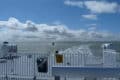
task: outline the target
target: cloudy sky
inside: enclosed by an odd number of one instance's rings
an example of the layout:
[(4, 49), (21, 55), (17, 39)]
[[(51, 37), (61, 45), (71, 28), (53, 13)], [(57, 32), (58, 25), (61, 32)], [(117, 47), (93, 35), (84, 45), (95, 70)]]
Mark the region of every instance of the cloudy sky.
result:
[(24, 39), (31, 40), (35, 39), (36, 40), (45, 39), (64, 40), (120, 40), (120, 0), (93, 0), (95, 1), (89, 0), (41, 0), (0, 0), (0, 40), (20, 40)]

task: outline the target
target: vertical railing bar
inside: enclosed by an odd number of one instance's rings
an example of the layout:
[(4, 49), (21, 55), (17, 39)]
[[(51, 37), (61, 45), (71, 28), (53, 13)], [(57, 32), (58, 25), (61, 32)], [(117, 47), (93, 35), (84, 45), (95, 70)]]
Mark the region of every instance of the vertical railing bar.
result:
[(34, 65), (33, 63), (34, 71), (34, 75), (33, 80), (36, 80), (35, 68), (35, 54), (32, 55), (34, 55), (34, 60), (33, 61)]

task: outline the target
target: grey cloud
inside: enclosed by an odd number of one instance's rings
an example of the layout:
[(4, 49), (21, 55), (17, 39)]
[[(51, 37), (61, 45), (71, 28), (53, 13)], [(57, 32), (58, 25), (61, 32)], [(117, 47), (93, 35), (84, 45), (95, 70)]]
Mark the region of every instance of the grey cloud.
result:
[(28, 21), (26, 22), (26, 26), (25, 30), (28, 31), (34, 31), (32, 32), (37, 31), (38, 31), (38, 29), (35, 24), (30, 21)]

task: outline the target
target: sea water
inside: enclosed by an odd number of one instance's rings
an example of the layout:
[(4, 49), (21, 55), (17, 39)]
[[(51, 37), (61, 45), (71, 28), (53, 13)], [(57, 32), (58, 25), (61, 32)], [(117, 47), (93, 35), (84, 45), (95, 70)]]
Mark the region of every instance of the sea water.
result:
[[(74, 41), (58, 41), (54, 42), (55, 44), (56, 45), (52, 45), (53, 41), (16, 41), (12, 42), (12, 40), (10, 43), (19, 45), (18, 46), (18, 53), (51, 53), (55, 51), (56, 50), (61, 51), (59, 50), (64, 50), (68, 48), (70, 48), (76, 46), (82, 46), (86, 45), (89, 46), (90, 49), (95, 56), (102, 56), (102, 49), (101, 45), (104, 43), (107, 43), (105, 42), (88, 42)], [(113, 48), (119, 52), (120, 52), (120, 42), (110, 42), (114, 44), (113, 47)], [(2, 43), (1, 41), (0, 44), (0, 48), (2, 44)]]

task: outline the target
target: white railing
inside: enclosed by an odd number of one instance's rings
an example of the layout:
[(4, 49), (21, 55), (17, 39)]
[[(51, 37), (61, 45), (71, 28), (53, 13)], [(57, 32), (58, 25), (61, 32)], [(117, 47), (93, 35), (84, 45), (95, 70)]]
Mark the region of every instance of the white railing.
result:
[[(63, 55), (63, 61), (62, 63), (58, 63), (56, 62), (56, 58), (55, 54), (48, 54), (42, 53), (44, 54), (36, 53), (26, 53), (18, 55), (20, 57), (13, 59), (0, 59), (0, 77), (17, 77), (15, 78), (22, 77), (20, 78), (24, 77), (29, 78), (37, 76), (35, 77), (41, 79), (46, 79), (53, 78), (52, 75), (52, 68), (53, 66), (58, 67), (89, 67), (93, 66), (96, 67), (96, 65), (103, 65), (103, 67), (109, 66), (109, 64), (106, 64), (105, 60), (106, 59), (106, 61), (109, 61), (110, 56), (109, 58), (104, 58), (108, 56), (106, 56), (104, 54), (103, 61), (102, 58), (96, 57), (88, 53), (87, 51), (83, 50), (84, 51), (80, 50), (82, 51), (75, 51), (75, 53), (74, 54), (69, 52), (70, 53), (64, 53), (60, 55)], [(37, 65), (36, 61), (38, 57), (47, 57), (48, 61), (48, 72), (46, 73), (39, 73), (37, 69)], [(110, 57), (113, 57), (112, 55), (110, 54), (117, 54), (116, 53), (112, 51), (113, 52), (109, 51), (104, 51), (105, 54), (108, 53), (112, 53), (108, 54), (112, 56)], [(113, 58), (110, 59), (110, 60), (113, 59)], [(112, 62), (111, 60), (112, 64), (114, 61)], [(104, 65), (105, 63), (106, 65), (106, 66)], [(113, 67), (112, 65), (111, 67)]]
[(60, 67), (64, 66), (65, 67), (88, 67), (93, 66), (97, 67), (99, 65), (101, 68), (102, 64), (102, 59), (98, 57), (96, 57), (92, 55), (86, 54), (76, 53), (74, 54), (62, 54), (63, 56), (63, 62), (59, 63), (56, 62), (56, 58), (57, 57), (53, 56), (54, 61), (53, 59), (54, 63), (53, 67), (54, 66), (55, 66), (58, 67), (56, 66)]
[(59, 66), (63, 67), (61, 66), (70, 67), (83, 67), (85, 63), (85, 54), (63, 54), (63, 62), (61, 63), (57, 63), (56, 61), (56, 57), (54, 56), (53, 55), (54, 59), (54, 65), (52, 66), (57, 66), (61, 67)]
[[(22, 79), (29, 78), (27, 79), (32, 78), (36, 77), (38, 79), (51, 79), (52, 77), (51, 70), (52, 72), (52, 63), (50, 59), (51, 59), (48, 54), (32, 53), (32, 56), (29, 52), (29, 54), (27, 53), (25, 54), (19, 55), (19, 57), (14, 59), (0, 59), (2, 63), (0, 63), (0, 79), (3, 78), (7, 78), (3, 80), (5, 80), (9, 78), (16, 78), (14, 79), (21, 78), (21, 79), (24, 78)], [(38, 72), (37, 63), (37, 58), (38, 58), (40, 57), (42, 58), (47, 57), (48, 64), (49, 68), (48, 66), (48, 72), (44, 73), (42, 73)], [(5, 60), (3, 63), (2, 60)]]
[(117, 54), (118, 54), (115, 50), (107, 49), (103, 51), (103, 67), (117, 67)]

